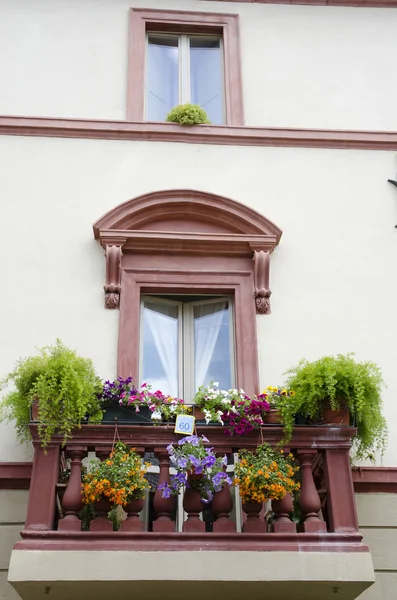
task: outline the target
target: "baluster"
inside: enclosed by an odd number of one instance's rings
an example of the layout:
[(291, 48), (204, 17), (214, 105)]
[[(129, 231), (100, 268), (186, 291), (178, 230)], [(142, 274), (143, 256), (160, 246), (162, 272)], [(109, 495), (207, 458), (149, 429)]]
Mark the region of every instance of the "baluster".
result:
[(247, 517), (245, 521), (242, 526), (242, 531), (245, 533), (265, 533), (267, 528), (264, 520), (260, 518), (260, 514), (262, 510), (263, 506), (263, 502), (251, 502), (247, 503), (243, 503), (242, 506), (243, 511), (246, 513)]
[[(216, 517), (216, 520), (213, 524), (213, 532), (236, 532), (236, 526), (235, 522), (231, 520), (229, 514), (233, 508), (233, 502), (230, 490), (230, 485), (226, 483), (223, 486), (221, 491), (215, 492), (211, 507), (213, 513)], [(222, 457), (225, 453), (217, 453), (217, 457)], [(228, 449), (225, 451), (228, 456), (232, 451)], [(228, 468), (224, 465), (224, 473)]]
[(292, 495), (288, 492), (285, 497), (281, 500), (272, 500), (272, 509), (275, 515), (275, 520), (273, 521), (272, 528), (273, 532), (278, 533), (285, 533), (296, 532), (296, 524), (290, 519), (289, 515), (293, 510), (293, 504)]
[(35, 449), (26, 520), (25, 529), (34, 530), (52, 530), (54, 526), (56, 497), (55, 492), (59, 474), (60, 445), (55, 445), (49, 444), (45, 451), (38, 442), (35, 442)]
[[(153, 505), (157, 518), (153, 523), (153, 532), (175, 532), (175, 522), (172, 518), (171, 514), (175, 511), (176, 503), (175, 495), (168, 498), (163, 498), (161, 490), (157, 489), (154, 496)], [(165, 448), (155, 448), (154, 450), (155, 454), (159, 461), (160, 472), (158, 485), (170, 482), (169, 471), (169, 455)]]
[[(95, 503), (93, 507), (96, 514), (95, 519), (91, 521), (90, 526), (90, 531), (113, 531), (113, 524), (108, 518), (108, 514), (110, 510), (110, 503), (107, 497), (103, 496), (99, 501), (100, 502)], [(96, 449), (96, 456), (102, 461), (107, 459), (112, 450), (111, 447), (100, 447)]]
[[(183, 506), (184, 510), (187, 514), (187, 520), (183, 524), (183, 532), (205, 532), (205, 523), (200, 518), (200, 514), (204, 508), (204, 504), (201, 499), (200, 492), (192, 487), (186, 487), (183, 500)], [(192, 480), (190, 476), (187, 481), (191, 484)]]
[(316, 450), (298, 450), (297, 453), (301, 468), (302, 476), (302, 485), (300, 495), (300, 505), (302, 516), (304, 520), (302, 526), (303, 532), (319, 532), (326, 531), (326, 526), (325, 522), (320, 520), (318, 516), (321, 506), (320, 498), (315, 485), (312, 470), (312, 464), (317, 452)]
[(139, 513), (141, 512), (144, 506), (144, 499), (133, 499), (123, 508), (127, 514), (127, 518), (121, 523), (121, 531), (144, 531), (144, 525), (143, 521), (141, 521)]
[(59, 521), (58, 530), (63, 531), (81, 531), (81, 521), (78, 515), (82, 507), (81, 480), (81, 474), (82, 460), (87, 454), (87, 447), (79, 447), (66, 448), (66, 453), (71, 459), (71, 473), (62, 502), (62, 506), (65, 517)]

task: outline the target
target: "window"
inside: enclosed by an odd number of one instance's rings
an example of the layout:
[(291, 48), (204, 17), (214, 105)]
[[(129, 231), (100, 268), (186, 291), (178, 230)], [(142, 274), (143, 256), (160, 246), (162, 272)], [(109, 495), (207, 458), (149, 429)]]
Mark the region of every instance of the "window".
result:
[(179, 103), (190, 102), (204, 107), (212, 124), (244, 125), (243, 115), (240, 61), (238, 15), (226, 15), (219, 13), (203, 13), (130, 9), (130, 20), (127, 114), (127, 119), (131, 121), (164, 121), (169, 110)]
[(231, 297), (213, 297), (209, 298), (189, 296), (160, 297), (142, 295), (141, 300), (140, 327), (140, 380), (149, 382), (153, 387), (173, 396), (182, 397), (189, 403), (200, 385), (206, 385), (213, 381), (219, 382), (221, 388), (228, 389), (235, 386), (234, 351), (233, 302)]
[(199, 105), (206, 110), (212, 124), (222, 124), (224, 120), (223, 48), (221, 36), (179, 35), (175, 34), (148, 33), (147, 38), (146, 55), (145, 92), (146, 97), (145, 112), (145, 118), (149, 121), (164, 121), (168, 112), (176, 105), (188, 102)]
[(136, 381), (146, 378), (169, 385), (168, 391), (189, 401), (200, 383), (207, 383), (214, 378), (223, 387), (233, 386), (244, 389), (249, 396), (259, 391), (259, 381), (256, 314), (270, 314), (270, 293), (269, 282), (270, 254), (279, 242), (282, 232), (276, 225), (249, 207), (224, 197), (200, 191), (179, 189), (152, 192), (125, 202), (107, 213), (94, 224), (94, 234), (105, 250), (106, 264), (105, 307), (111, 309), (120, 308), (117, 375), (124, 378), (130, 376)]

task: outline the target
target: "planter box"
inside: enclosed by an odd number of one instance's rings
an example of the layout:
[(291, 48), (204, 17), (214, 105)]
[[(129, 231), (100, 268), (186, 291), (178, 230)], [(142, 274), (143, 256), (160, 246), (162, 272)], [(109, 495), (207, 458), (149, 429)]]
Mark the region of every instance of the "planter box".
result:
[(151, 418), (152, 413), (148, 407), (141, 407), (139, 412), (135, 412), (135, 408), (114, 404), (105, 409), (102, 421), (103, 424), (112, 424), (116, 421), (125, 424), (138, 424), (142, 425), (144, 424), (151, 425), (155, 424)]

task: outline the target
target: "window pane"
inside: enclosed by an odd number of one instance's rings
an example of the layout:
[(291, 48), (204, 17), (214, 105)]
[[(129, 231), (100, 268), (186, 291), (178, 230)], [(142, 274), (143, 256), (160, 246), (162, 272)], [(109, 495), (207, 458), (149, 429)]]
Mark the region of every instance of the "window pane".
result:
[(190, 37), (190, 69), (191, 103), (199, 105), (206, 110), (210, 121), (215, 124), (222, 124), (224, 120), (223, 117), (223, 88), (220, 40), (216, 39), (197, 37)]
[(195, 359), (195, 383), (196, 389), (201, 385), (206, 385), (213, 381), (219, 382), (220, 387), (227, 390), (233, 386), (232, 376), (231, 361), (229, 305), (228, 301), (220, 301), (210, 304), (196, 305), (194, 308), (194, 337)]
[(152, 121), (164, 121), (168, 112), (179, 102), (179, 67), (178, 63), (179, 59), (178, 37), (156, 36), (149, 36), (148, 42), (147, 61), (146, 119)]
[(141, 375), (144, 382), (150, 383), (153, 387), (153, 391), (160, 390), (164, 393), (173, 396), (178, 396), (178, 306), (148, 301), (144, 301), (143, 308), (142, 356)]

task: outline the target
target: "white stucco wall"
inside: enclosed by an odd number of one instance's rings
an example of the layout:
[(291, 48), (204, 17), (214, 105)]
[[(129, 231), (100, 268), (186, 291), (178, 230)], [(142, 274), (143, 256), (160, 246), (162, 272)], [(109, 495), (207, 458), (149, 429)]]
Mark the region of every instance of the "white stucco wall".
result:
[(0, 0), (0, 114), (111, 119), (125, 119), (126, 109), (128, 25), (128, 10), (130, 6), (216, 12), (240, 13), (241, 19), (241, 43), (246, 125), (290, 127), (397, 130), (397, 87), (395, 83), (395, 58), (397, 54), (397, 10), (391, 9), (272, 5), (181, 0), (18, 0)]
[[(217, 146), (164, 143), (32, 138), (0, 136), (0, 205), (2, 273), (3, 290), (0, 296), (0, 377), (12, 368), (17, 358), (31, 354), (35, 347), (50, 343), (58, 336), (68, 345), (93, 358), (99, 374), (105, 378), (115, 376), (118, 312), (103, 309), (104, 260), (102, 250), (92, 237), (92, 223), (105, 212), (128, 199), (157, 189), (190, 188), (221, 194), (247, 204), (272, 220), (284, 230), (280, 246), (274, 251), (271, 268), (272, 315), (258, 317), (261, 385), (282, 383), (284, 371), (303, 357), (313, 359), (329, 353), (354, 351), (359, 359), (373, 360), (381, 366), (388, 386), (384, 393), (385, 413), (392, 430), (396, 422), (397, 358), (396, 280), (395, 275), (397, 232), (394, 227), (397, 222), (396, 190), (385, 181), (397, 171), (396, 153), (387, 152)], [(31, 449), (20, 446), (14, 450), (14, 433), (11, 425), (2, 425), (0, 432), (0, 461), (26, 460)], [(397, 449), (392, 436), (383, 465), (397, 465)]]

